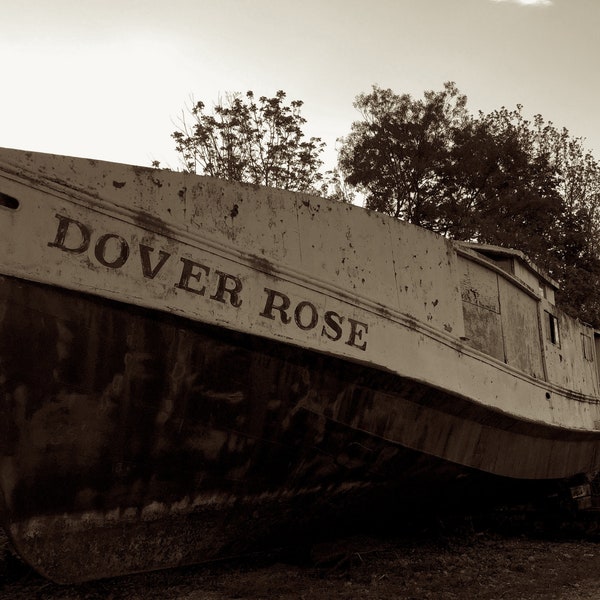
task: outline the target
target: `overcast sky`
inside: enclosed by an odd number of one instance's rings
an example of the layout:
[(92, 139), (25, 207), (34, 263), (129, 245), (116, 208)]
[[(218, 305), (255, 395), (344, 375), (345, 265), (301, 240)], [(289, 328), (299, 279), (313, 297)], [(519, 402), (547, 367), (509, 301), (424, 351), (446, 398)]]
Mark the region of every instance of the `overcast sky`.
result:
[(171, 168), (180, 168), (170, 135), (190, 96), (209, 104), (227, 92), (252, 90), (258, 95), (273, 95), (279, 88), (287, 92), (289, 100), (303, 99), (308, 135), (320, 136), (328, 145), (327, 166), (333, 167), (335, 139), (347, 134), (358, 114), (352, 104), (356, 95), (376, 85), (420, 97), (425, 89), (441, 90), (444, 81), (455, 81), (473, 112), (523, 104), (526, 115), (539, 114), (587, 141), (585, 145), (600, 159), (600, 82), (597, 64), (600, 54), (600, 0), (52, 0), (3, 0), (0, 9), (0, 54), (2, 58), (0, 105), (0, 146), (87, 157), (149, 166), (154, 159)]

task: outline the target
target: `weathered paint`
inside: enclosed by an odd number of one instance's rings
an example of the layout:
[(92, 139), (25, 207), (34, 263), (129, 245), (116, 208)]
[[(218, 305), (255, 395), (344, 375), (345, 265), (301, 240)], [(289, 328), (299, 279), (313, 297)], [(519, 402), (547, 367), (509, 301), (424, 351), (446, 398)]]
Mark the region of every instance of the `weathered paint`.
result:
[[(514, 373), (471, 352), (460, 340), (464, 330), (456, 255), (451, 244), (430, 232), (349, 206), (310, 197), (181, 174), (54, 156), (4, 151), (5, 173), (3, 191), (23, 200), (18, 211), (4, 211), (12, 235), (0, 239), (3, 273), (92, 293), (279, 340), (383, 368), (450, 391), (484, 405), (537, 422), (593, 430), (597, 415), (589, 408), (585, 422), (572, 418), (571, 398), (554, 392), (552, 406), (545, 400), (546, 389), (536, 380), (519, 379), (515, 393), (507, 397), (485, 383), (495, 379), (500, 390), (513, 385)], [(336, 247), (339, 264), (361, 263), (361, 256), (370, 256), (369, 240), (378, 240), (390, 235), (397, 300), (388, 306), (389, 290), (377, 284), (384, 279), (373, 260), (369, 269), (357, 266), (351, 273), (360, 274), (359, 283), (341, 276), (339, 280), (323, 277), (324, 271), (309, 254), (304, 265), (305, 238), (315, 237), (310, 231), (322, 228), (322, 238), (335, 235), (348, 222), (355, 224), (357, 232), (373, 219), (370, 239), (358, 235), (350, 251), (339, 243), (327, 249), (333, 255)], [(62, 216), (90, 228), (90, 243), (83, 252), (66, 252), (54, 243)], [(218, 292), (218, 272), (238, 279), (244, 288), (241, 307), (234, 307), (226, 293), (224, 303), (211, 298)], [(290, 302), (289, 310), (264, 315), (270, 292), (283, 294)], [(344, 320), (345, 331), (338, 337), (325, 322), (328, 310), (332, 321)], [(170, 255), (155, 276), (145, 276), (141, 246), (147, 247), (147, 271), (152, 275), (166, 252)], [(321, 219), (310, 218), (309, 206), (313, 212), (320, 206)], [(120, 253), (129, 253), (121, 266)], [(456, 361), (458, 347), (464, 360)]]
[[(599, 392), (598, 366), (594, 340), (596, 334), (591, 327), (561, 312), (553, 303), (554, 295), (551, 286), (556, 285), (550, 278), (536, 273), (531, 264), (520, 260), (517, 253), (510, 259), (508, 267), (501, 259), (492, 261), (501, 268), (492, 271), (481, 255), (473, 252), (474, 246), (468, 245), (469, 251), (460, 250), (459, 262), (463, 307), (467, 343), (487, 354), (514, 366), (538, 379), (542, 379), (568, 390), (587, 395), (592, 403), (596, 403)], [(551, 315), (556, 319), (557, 339), (551, 340), (549, 320)], [(486, 246), (487, 252), (492, 247)]]
[[(506, 479), (553, 480), (600, 469), (600, 410), (589, 386), (560, 386), (539, 335), (541, 302), (529, 285), (466, 249), (459, 250), (435, 234), (350, 206), (313, 197), (175, 173), (62, 157), (0, 150), (0, 193), (15, 200), (0, 207), (0, 398), (5, 430), (0, 456), (0, 485), (5, 506), (2, 518), (22, 556), (55, 580), (70, 581), (192, 562), (238, 550), (241, 529), (254, 541), (289, 522), (302, 523), (308, 510), (324, 515), (369, 491), (392, 488), (399, 498), (429, 495), (434, 487), (474, 472), (492, 490)], [(577, 335), (565, 334), (572, 347)]]
[[(594, 344), (594, 330), (590, 327), (567, 316), (547, 301), (543, 300), (540, 305), (541, 310), (542, 334), (545, 354), (550, 380), (561, 386), (581, 392), (597, 395), (599, 394), (598, 377)], [(558, 344), (552, 342), (548, 333), (548, 323), (549, 315), (555, 315), (558, 320), (559, 340)], [(582, 336), (587, 336), (590, 344), (588, 349), (592, 353), (585, 354)]]
[(507, 363), (536, 378), (544, 379), (538, 316), (538, 308), (539, 300), (519, 291), (513, 283), (499, 276), (498, 281), (499, 298), (501, 309), (502, 327), (506, 359)]
[[(327, 519), (372, 491), (383, 490), (396, 502), (436, 495), (469, 472), (459, 464), (493, 465), (496, 473), (557, 479), (581, 466), (577, 452), (584, 447), (586, 463), (598, 460), (596, 438), (527, 425), (490, 411), (477, 411), (468, 402), (393, 375), (260, 338), (246, 336), (80, 294), (6, 278), (0, 281), (0, 306), (10, 306), (11, 315), (0, 323), (3, 435), (0, 482), (5, 500), (4, 522), (20, 555), (52, 580), (67, 582), (190, 563), (237, 552), (314, 519)], [(484, 479), (483, 491), (502, 488), (502, 481)], [(512, 453), (498, 454), (498, 445), (512, 448)], [(32, 366), (32, 353), (44, 360)], [(550, 453), (558, 458), (549, 464), (544, 457)]]
[(462, 270), (461, 279), (461, 292), (463, 304), (465, 327), (465, 337), (469, 344), (475, 348), (504, 362), (506, 357), (504, 347), (498, 288), (498, 274), (482, 265), (460, 256), (459, 263)]

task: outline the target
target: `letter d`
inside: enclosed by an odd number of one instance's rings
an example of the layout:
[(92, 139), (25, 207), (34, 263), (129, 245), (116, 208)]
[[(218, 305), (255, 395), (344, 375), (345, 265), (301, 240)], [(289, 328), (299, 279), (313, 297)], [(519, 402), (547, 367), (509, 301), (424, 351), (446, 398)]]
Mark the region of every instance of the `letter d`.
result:
[[(85, 225), (80, 222), (65, 216), (58, 214), (54, 214), (59, 221), (55, 241), (47, 243), (49, 247), (55, 247), (67, 252), (76, 253), (81, 253), (87, 250), (89, 246), (91, 234), (89, 229)], [(71, 235), (68, 246), (66, 242), (68, 232), (71, 225), (75, 227), (73, 231), (78, 230), (81, 240), (77, 243)]]

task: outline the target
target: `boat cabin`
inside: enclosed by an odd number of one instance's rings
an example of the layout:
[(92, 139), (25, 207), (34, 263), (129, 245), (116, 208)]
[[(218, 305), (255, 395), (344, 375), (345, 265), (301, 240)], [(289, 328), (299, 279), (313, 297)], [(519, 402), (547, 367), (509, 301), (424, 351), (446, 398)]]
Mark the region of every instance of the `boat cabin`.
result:
[(592, 327), (563, 313), (555, 306), (555, 292), (558, 288), (558, 283), (536, 266), (520, 251), (494, 246), (460, 242), (456, 244), (461, 281), (461, 289), (466, 343), (534, 377), (585, 395), (598, 395), (600, 375), (597, 362), (600, 336)]

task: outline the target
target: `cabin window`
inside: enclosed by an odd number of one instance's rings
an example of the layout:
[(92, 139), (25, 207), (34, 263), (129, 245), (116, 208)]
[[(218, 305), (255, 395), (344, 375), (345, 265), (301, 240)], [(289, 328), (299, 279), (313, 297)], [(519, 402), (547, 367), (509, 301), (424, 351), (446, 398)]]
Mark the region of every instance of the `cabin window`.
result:
[(546, 319), (546, 329), (547, 339), (549, 339), (551, 343), (559, 347), (560, 347), (560, 343), (559, 322), (557, 317), (549, 312), (545, 311)]
[(590, 336), (582, 333), (581, 335), (584, 358), (589, 361), (593, 361), (592, 340)]
[[(594, 344), (596, 355), (596, 356), (600, 356), (600, 335), (598, 332), (594, 332)], [(596, 360), (596, 367), (598, 375), (598, 379), (600, 382), (600, 361)]]
[(7, 209), (16, 210), (19, 206), (19, 201), (15, 198), (7, 194), (0, 192), (0, 207), (9, 208)]

